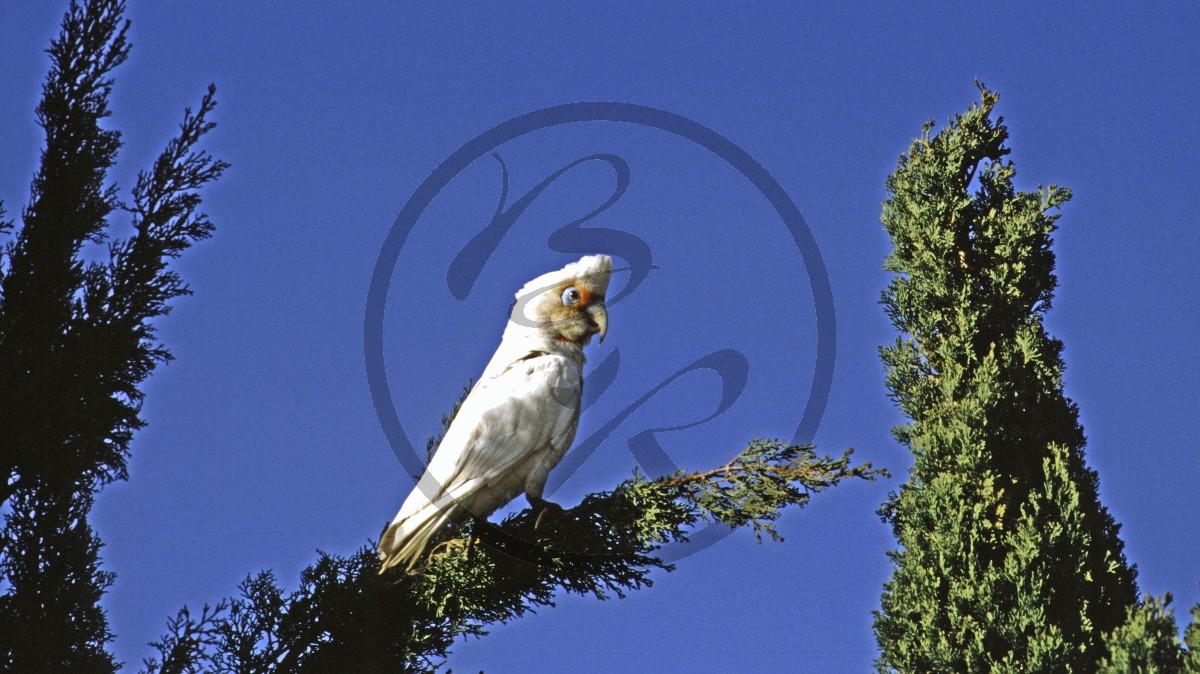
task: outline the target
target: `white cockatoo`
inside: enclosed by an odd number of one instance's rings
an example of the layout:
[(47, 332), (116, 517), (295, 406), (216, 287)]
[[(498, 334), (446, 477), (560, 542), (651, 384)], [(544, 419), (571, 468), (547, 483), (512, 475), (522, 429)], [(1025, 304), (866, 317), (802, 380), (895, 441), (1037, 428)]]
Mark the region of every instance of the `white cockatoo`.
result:
[(381, 571), (404, 564), (410, 572), (418, 565), (430, 538), (448, 523), (459, 523), (473, 516), (485, 518), (524, 491), (532, 506), (546, 507), (542, 495), (549, 473), (570, 447), (578, 426), (582, 388), (583, 348), (595, 333), (603, 340), (609, 323), (604, 302), (612, 268), (611, 257), (593, 254), (529, 282), (518, 293), (498, 349), (455, 416), (424, 473), (381, 538), (378, 550), (383, 563)]

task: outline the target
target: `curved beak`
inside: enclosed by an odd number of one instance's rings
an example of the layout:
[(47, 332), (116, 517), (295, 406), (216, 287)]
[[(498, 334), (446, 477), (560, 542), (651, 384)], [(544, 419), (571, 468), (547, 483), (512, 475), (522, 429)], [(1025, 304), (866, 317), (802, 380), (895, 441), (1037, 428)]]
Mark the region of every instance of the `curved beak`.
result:
[(608, 317), (606, 308), (602, 302), (598, 302), (589, 306), (586, 310), (590, 317), (597, 327), (599, 336), (599, 343), (603, 343), (608, 327)]

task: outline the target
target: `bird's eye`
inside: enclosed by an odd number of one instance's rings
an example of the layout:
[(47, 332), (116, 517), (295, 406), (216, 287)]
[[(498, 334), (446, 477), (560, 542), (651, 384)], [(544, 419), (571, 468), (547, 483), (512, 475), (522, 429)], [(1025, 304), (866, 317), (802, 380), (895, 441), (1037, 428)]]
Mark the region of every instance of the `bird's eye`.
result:
[(561, 297), (562, 304), (565, 306), (571, 306), (579, 302), (581, 296), (579, 291), (576, 287), (571, 286), (564, 291)]

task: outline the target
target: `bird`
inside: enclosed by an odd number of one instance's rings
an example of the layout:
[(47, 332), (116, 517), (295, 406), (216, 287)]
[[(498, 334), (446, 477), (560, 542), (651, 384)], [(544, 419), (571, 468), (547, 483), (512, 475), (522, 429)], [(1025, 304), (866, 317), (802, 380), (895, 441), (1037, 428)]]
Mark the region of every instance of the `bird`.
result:
[(609, 255), (590, 255), (526, 283), (517, 293), (498, 348), (455, 415), (419, 481), (379, 540), (378, 552), (382, 563), (380, 574), (402, 564), (410, 574), (416, 573), (430, 539), (449, 524), (458, 524), (470, 518), (485, 518), (523, 493), (535, 510), (555, 506), (542, 498), (549, 473), (567, 452), (577, 432), (583, 383), (584, 349), (596, 334), (602, 343), (609, 327), (605, 298), (613, 266)]

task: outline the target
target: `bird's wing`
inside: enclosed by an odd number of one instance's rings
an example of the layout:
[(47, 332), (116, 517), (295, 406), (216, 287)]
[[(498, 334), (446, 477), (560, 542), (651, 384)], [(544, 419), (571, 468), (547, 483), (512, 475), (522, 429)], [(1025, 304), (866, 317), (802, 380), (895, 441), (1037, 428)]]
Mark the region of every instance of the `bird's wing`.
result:
[(485, 517), (515, 497), (538, 462), (548, 450), (561, 456), (573, 439), (578, 420), (582, 385), (580, 368), (577, 363), (562, 355), (534, 353), (514, 362), (497, 376), (480, 382), (464, 402), (433, 457), (417, 489), (409, 496), (395, 521), (399, 521), (437, 502), (443, 507), (452, 502), (442, 497), (449, 496), (477, 516)]

